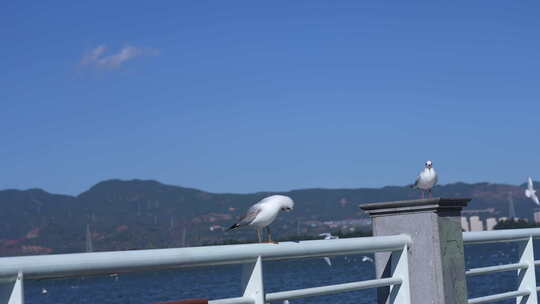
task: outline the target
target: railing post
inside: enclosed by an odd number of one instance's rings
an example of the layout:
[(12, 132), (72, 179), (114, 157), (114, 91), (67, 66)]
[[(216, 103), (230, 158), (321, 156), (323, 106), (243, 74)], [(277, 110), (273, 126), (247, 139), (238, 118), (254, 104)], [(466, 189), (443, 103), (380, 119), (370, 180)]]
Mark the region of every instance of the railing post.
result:
[(396, 251), (392, 253), (392, 277), (401, 279), (402, 283), (399, 285), (393, 285), (390, 289), (390, 304), (411, 304), (410, 294), (408, 260), (408, 247), (406, 244), (401, 251)]
[[(418, 304), (467, 304), (467, 294), (465, 274), (463, 243), (461, 227), (461, 209), (466, 206), (470, 199), (457, 199), (433, 198), (414, 200), (366, 204), (359, 206), (371, 216), (374, 236), (402, 234), (407, 234), (412, 238), (412, 243), (408, 251), (408, 264), (410, 295), (411, 303)], [(381, 252), (375, 254), (377, 278), (392, 276), (393, 267), (392, 254)], [(378, 293), (378, 304), (391, 303), (393, 294), (389, 288), (379, 288)]]
[(518, 290), (527, 290), (530, 292), (529, 296), (518, 297), (516, 300), (517, 304), (538, 304), (536, 288), (535, 264), (534, 260), (533, 239), (531, 235), (527, 241), (520, 244), (520, 263), (526, 263), (529, 267), (522, 269), (518, 270), (518, 279), (519, 285)]
[(19, 272), (16, 278), (8, 279), (5, 281), (0, 282), (0, 304), (24, 304), (24, 295), (23, 280), (23, 276), (22, 272)]
[(244, 264), (243, 272), (243, 276), (242, 280), (244, 289), (243, 297), (248, 297), (253, 299), (253, 304), (265, 304), (265, 299), (263, 278), (262, 265), (262, 261), (260, 255), (255, 262), (248, 264)]

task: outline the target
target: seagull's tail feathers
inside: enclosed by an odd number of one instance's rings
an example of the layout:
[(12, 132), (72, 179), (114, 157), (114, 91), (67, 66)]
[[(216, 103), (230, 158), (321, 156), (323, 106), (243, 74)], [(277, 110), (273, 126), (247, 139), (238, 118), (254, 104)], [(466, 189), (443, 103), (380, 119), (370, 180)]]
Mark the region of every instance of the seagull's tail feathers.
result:
[(525, 195), (527, 198), (531, 198), (533, 194), (531, 190), (527, 189), (525, 191)]
[(230, 231), (238, 228), (241, 226), (237, 223), (235, 223), (235, 224), (228, 228), (227, 231)]

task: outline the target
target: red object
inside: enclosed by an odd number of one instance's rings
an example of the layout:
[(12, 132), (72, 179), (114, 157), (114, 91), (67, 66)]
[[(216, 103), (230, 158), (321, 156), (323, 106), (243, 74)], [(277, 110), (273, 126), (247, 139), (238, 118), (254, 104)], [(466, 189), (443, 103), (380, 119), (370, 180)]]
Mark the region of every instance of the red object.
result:
[(173, 301), (167, 302), (153, 303), (156, 304), (208, 304), (208, 299), (185, 299), (187, 300)]

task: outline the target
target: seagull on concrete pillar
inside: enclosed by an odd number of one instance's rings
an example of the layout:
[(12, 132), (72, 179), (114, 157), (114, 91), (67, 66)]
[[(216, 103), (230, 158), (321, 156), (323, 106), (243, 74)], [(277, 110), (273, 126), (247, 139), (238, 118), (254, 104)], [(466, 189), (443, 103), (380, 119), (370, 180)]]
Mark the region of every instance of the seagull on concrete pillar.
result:
[(424, 192), (428, 191), (430, 199), (432, 196), (432, 188), (437, 184), (438, 178), (437, 174), (433, 166), (432, 161), (428, 160), (425, 164), (425, 168), (421, 171), (415, 182), (411, 187), (416, 189), (420, 189), (421, 193), (421, 198), (424, 198)]

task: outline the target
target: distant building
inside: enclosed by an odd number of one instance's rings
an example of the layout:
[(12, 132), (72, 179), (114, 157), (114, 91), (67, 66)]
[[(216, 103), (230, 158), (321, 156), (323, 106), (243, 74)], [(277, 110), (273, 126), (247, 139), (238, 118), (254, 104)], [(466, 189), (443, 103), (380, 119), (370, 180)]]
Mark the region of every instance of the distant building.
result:
[(484, 230), (483, 223), (478, 216), (472, 216), (469, 218), (470, 224), (470, 231), (480, 231)]
[(467, 218), (465, 217), (461, 217), (461, 224), (462, 230), (466, 231), (470, 231), (469, 223)]
[(496, 218), (492, 217), (486, 219), (486, 230), (493, 230), (497, 223), (497, 222)]
[(497, 220), (500, 221), (505, 221), (509, 219), (506, 217), (501, 217)]
[(534, 214), (534, 222), (538, 224), (539, 222), (540, 224), (540, 211), (536, 211)]
[(316, 223), (319, 225), (323, 224), (329, 227), (330, 228), (338, 228), (355, 227), (359, 228), (364, 227), (370, 227), (371, 223), (370, 219), (363, 218), (361, 219), (352, 219), (340, 220), (320, 222), (316, 221), (304, 221), (303, 224), (309, 224)]

